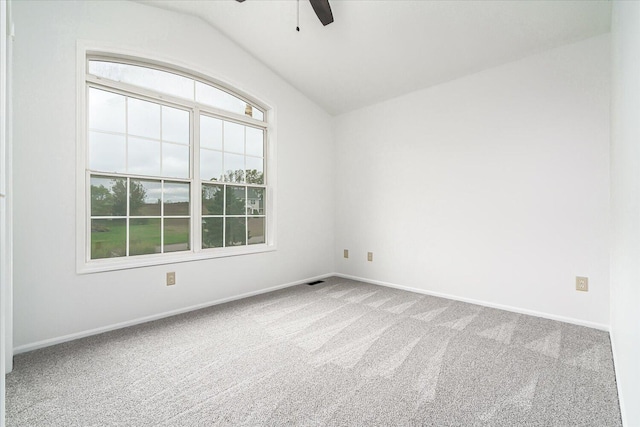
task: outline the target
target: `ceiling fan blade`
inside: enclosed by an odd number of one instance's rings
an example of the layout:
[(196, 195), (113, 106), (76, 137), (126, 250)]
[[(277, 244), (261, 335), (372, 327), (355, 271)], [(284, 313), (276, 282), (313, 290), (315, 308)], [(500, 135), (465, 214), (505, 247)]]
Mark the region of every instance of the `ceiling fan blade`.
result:
[(323, 25), (326, 26), (334, 21), (330, 5), (328, 0), (309, 0), (316, 14)]

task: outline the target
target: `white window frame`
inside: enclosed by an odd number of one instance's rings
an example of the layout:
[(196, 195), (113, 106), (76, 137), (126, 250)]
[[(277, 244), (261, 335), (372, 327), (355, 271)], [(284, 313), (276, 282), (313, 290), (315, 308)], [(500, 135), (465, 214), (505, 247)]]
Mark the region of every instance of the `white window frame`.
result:
[[(215, 78), (198, 67), (170, 58), (162, 58), (118, 46), (79, 41), (77, 47), (77, 132), (76, 149), (77, 153), (76, 188), (76, 271), (80, 274), (126, 269), (268, 252), (277, 250), (276, 209), (276, 108), (242, 90), (240, 86), (227, 79)], [(179, 98), (122, 83), (109, 81), (108, 86), (138, 96), (159, 99), (164, 103), (185, 107), (194, 108), (191, 123), (191, 153), (190, 157), (192, 173), (191, 182), (191, 247), (189, 251), (90, 260), (90, 193), (88, 161), (87, 114), (87, 86), (101, 86), (101, 78), (87, 75), (87, 60), (99, 57), (109, 60), (128, 61), (137, 65), (148, 65), (207, 82), (248, 101), (264, 111), (264, 122), (245, 116), (207, 106), (193, 106), (195, 102), (186, 101)], [(263, 244), (207, 249), (201, 249), (201, 185), (199, 175), (199, 161), (193, 161), (199, 157), (199, 119), (200, 111), (212, 113), (221, 118), (263, 127), (267, 133), (264, 150), (264, 170), (266, 190), (265, 223), (266, 240)]]

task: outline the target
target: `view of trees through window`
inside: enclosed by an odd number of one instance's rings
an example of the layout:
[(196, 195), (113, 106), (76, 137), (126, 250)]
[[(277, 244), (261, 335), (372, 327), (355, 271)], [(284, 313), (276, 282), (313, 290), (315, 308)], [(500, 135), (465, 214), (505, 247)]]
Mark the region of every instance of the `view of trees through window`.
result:
[[(109, 75), (109, 61), (100, 61), (102, 79), (98, 82), (87, 76), (88, 156), (87, 180), (89, 184), (90, 259), (115, 258), (253, 245), (266, 243), (266, 198), (265, 155), (266, 127), (257, 125), (241, 115), (220, 116), (214, 111), (208, 111), (195, 101), (173, 105), (162, 99), (154, 99), (130, 89), (124, 90), (116, 82), (125, 80), (130, 84), (145, 81), (144, 75), (157, 76), (154, 88), (162, 91), (162, 83), (176, 81), (188, 88), (183, 76), (174, 76), (170, 73), (140, 66), (114, 64), (115, 75), (121, 76), (124, 69), (127, 77), (119, 77), (111, 84), (104, 78)], [(218, 101), (211, 97), (209, 104), (232, 105), (228, 92), (219, 91), (224, 97)], [(199, 166), (199, 176), (195, 176), (194, 163)], [(170, 94), (175, 88), (167, 88), (165, 92)], [(194, 199), (194, 190), (202, 194)], [(198, 132), (192, 131), (194, 125), (198, 126)]]
[(189, 184), (177, 182), (144, 180), (99, 176), (91, 176), (91, 219), (92, 258), (105, 258), (181, 251), (190, 249), (190, 232)]

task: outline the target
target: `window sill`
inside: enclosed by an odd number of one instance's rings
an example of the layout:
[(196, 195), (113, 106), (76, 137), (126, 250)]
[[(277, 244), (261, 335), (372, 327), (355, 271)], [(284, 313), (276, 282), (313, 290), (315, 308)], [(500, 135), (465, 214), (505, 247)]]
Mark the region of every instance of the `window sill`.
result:
[(138, 257), (101, 259), (88, 261), (78, 265), (77, 274), (86, 274), (111, 271), (179, 263), (235, 256), (255, 254), (276, 251), (275, 245), (261, 244), (259, 245), (214, 249), (208, 249), (197, 252), (191, 251), (187, 252), (167, 254), (147, 255)]

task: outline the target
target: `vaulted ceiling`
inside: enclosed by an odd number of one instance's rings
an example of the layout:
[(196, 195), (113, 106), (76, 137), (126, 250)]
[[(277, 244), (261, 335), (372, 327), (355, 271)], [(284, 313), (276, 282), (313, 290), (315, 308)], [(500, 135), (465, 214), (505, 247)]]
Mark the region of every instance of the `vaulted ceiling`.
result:
[(502, 1), (358, 0), (330, 0), (335, 22), (325, 27), (320, 24), (308, 0), (300, 0), (300, 32), (296, 32), (297, 1), (293, 0), (248, 0), (242, 3), (235, 1), (141, 0), (142, 3), (197, 16), (212, 25), (260, 60), (331, 114), (339, 114), (505, 63), (550, 48), (607, 32), (610, 28), (611, 3), (607, 1), (544, 1), (522, 0)]

